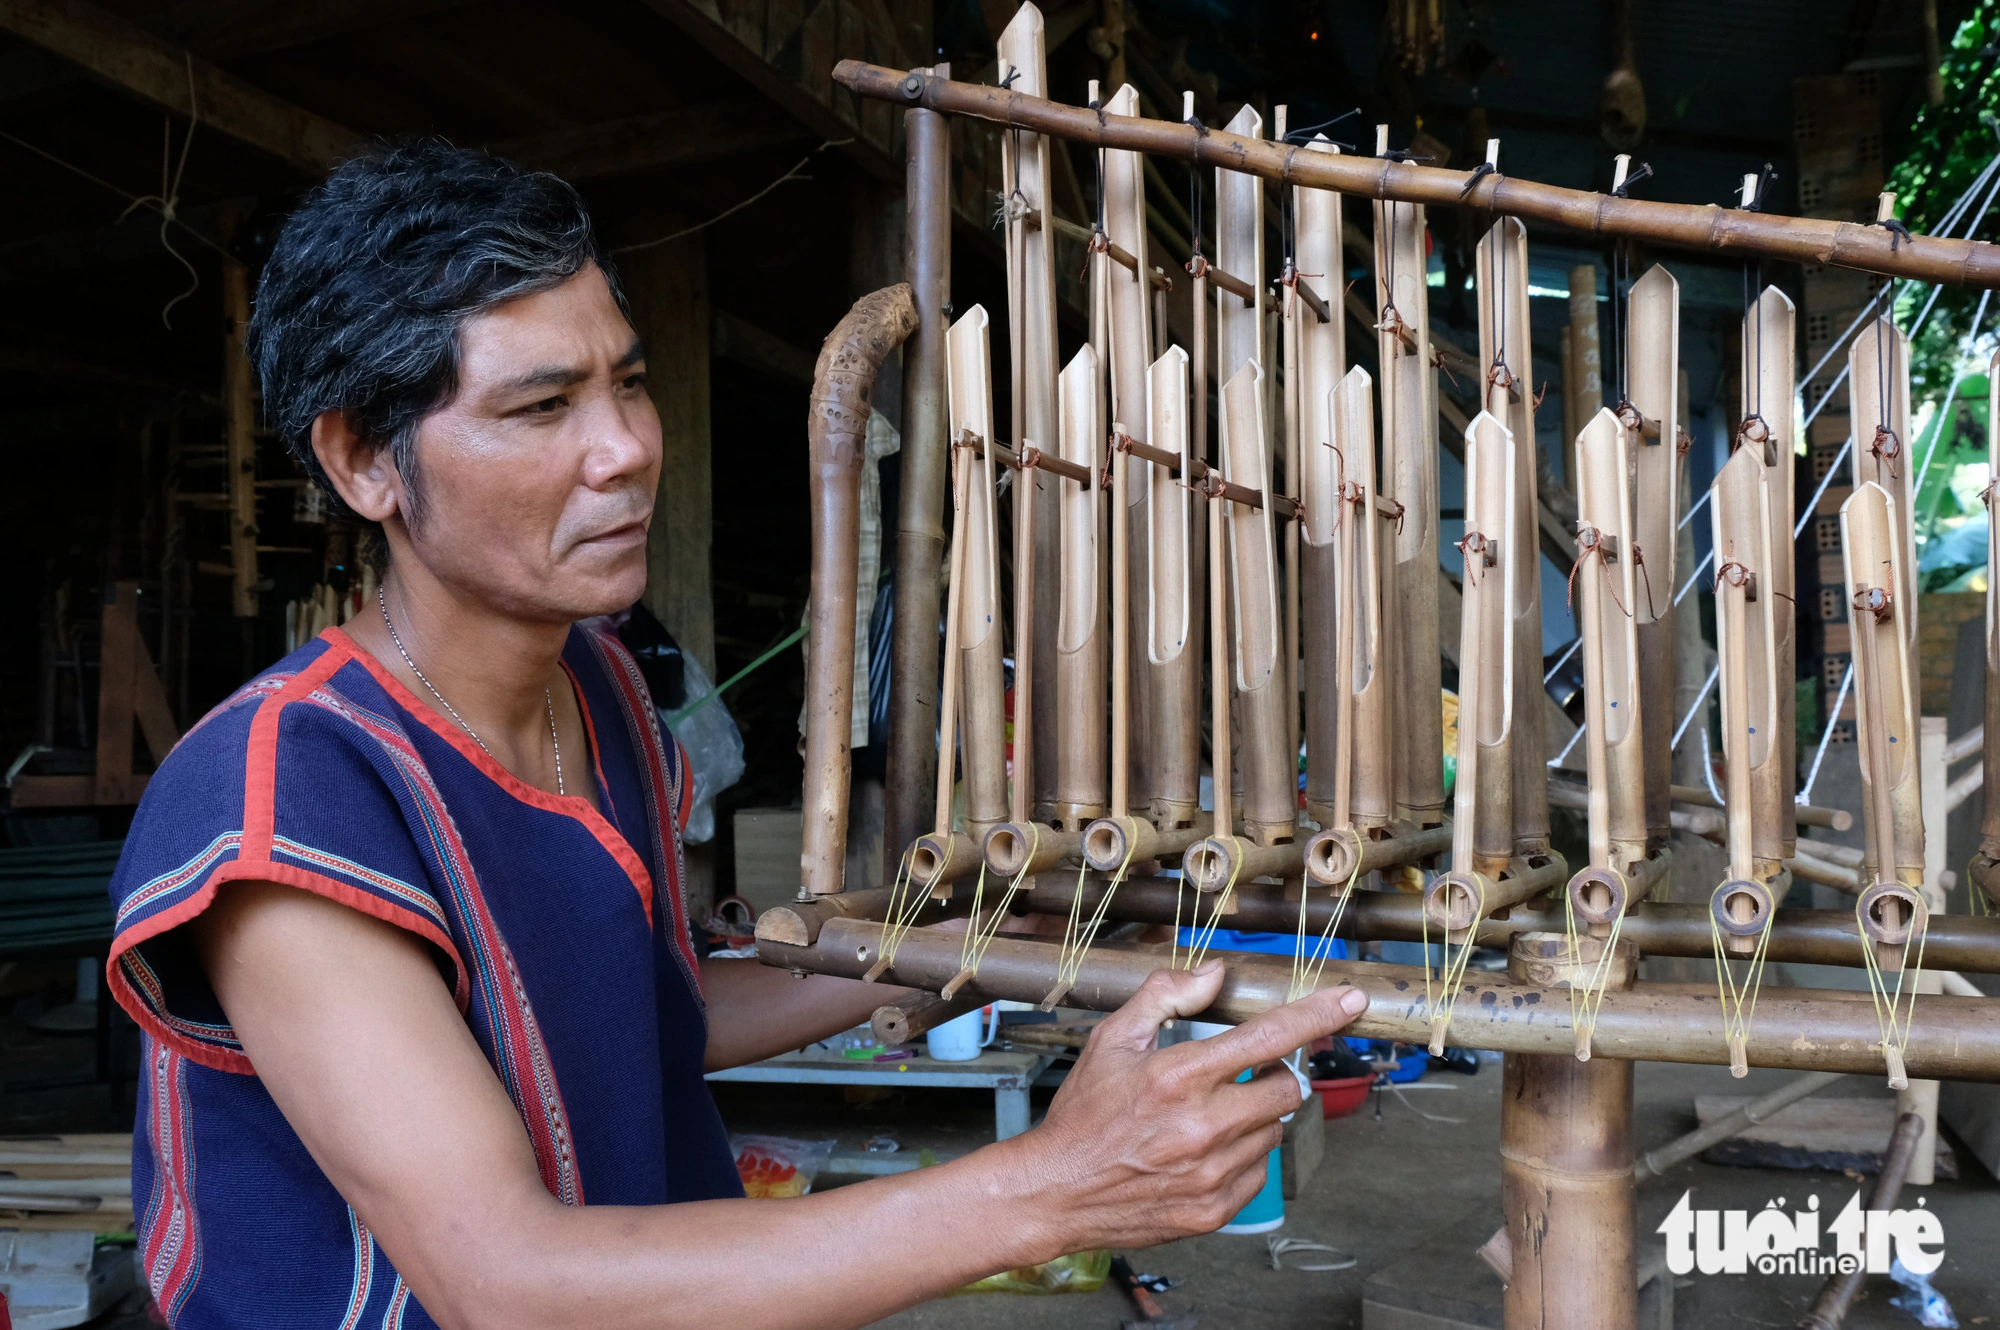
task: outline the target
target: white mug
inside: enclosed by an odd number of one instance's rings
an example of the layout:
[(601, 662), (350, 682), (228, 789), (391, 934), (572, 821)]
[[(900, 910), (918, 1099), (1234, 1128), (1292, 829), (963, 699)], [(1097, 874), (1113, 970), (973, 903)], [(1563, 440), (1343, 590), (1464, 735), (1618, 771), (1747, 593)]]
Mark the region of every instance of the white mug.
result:
[(932, 1029), (926, 1037), (928, 1055), (936, 1061), (966, 1061), (976, 1059), (983, 1048), (991, 1044), (1000, 1026), (1000, 1012), (995, 1008), (991, 1023), (982, 1037), (981, 1011), (972, 1011), (944, 1023)]

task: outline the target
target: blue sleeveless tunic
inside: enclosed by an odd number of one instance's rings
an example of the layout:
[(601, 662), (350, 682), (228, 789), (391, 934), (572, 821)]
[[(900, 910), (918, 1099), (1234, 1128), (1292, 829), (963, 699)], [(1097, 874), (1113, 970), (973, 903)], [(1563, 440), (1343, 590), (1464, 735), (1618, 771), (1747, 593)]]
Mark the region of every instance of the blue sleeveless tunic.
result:
[(118, 928), (107, 970), (112, 993), (143, 1029), (143, 1066), (132, 1185), (142, 1262), (156, 1301), (173, 1327), (431, 1327), (434, 1323), (278, 1110), (229, 1027), (181, 926), (202, 913), (224, 881), (259, 879), (313, 892), (408, 930), (429, 943), (466, 1022), (519, 1111), (548, 1191), (567, 1204), (640, 1205), (742, 1195), (725, 1134), (702, 1074), (707, 1024), (683, 901), (680, 832), (692, 798), (680, 751), (663, 734), (636, 663), (613, 636), (575, 628), (562, 655), (589, 732), (601, 813), (581, 797), (552, 795), (518, 780), (335, 628), (236, 692), (188, 733), (148, 784), (111, 886)]

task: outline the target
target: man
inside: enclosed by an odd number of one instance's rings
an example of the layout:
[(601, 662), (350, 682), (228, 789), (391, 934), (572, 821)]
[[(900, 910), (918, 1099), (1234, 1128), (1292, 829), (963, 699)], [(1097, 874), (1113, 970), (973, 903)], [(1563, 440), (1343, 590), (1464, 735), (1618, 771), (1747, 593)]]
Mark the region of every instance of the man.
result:
[(744, 1200), (703, 1073), (810, 1043), (867, 1018), (883, 989), (693, 955), (679, 890), (686, 783), (633, 662), (613, 640), (572, 626), (638, 598), (661, 458), (659, 425), (614, 272), (571, 188), (481, 154), (416, 143), (342, 166), (291, 218), (263, 274), (250, 337), (268, 416), (316, 481), (379, 531), (389, 553), (379, 601), (247, 685), (189, 733), (148, 787), (113, 887), (120, 924), (109, 980), (147, 1036), (143, 1104), (133, 1163), (142, 1257), (158, 1305), (174, 1326), (856, 1326), (991, 1272), (1087, 1247), (1142, 1245), (1215, 1228), (1254, 1194), (1297, 1089), (1288, 1074), (1234, 1078), (1348, 1021), (1363, 1002), (1329, 990), (1201, 1044), (1154, 1049), (1157, 1026), (1212, 1002), (1220, 967), (1157, 976), (1100, 1030), (1036, 1130), (936, 1168), (782, 1203)]

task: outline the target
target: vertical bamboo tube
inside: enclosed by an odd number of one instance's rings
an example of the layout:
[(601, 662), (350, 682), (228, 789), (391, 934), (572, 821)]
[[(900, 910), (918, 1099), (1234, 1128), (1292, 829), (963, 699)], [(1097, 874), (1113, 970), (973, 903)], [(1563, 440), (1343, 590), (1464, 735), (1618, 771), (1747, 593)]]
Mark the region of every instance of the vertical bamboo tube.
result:
[[(1012, 431), (1016, 445), (1053, 449), (1058, 436), (1058, 352), (1055, 286), (1055, 243), (1052, 224), (1052, 146), (1045, 136), (1009, 130), (1001, 133), (1003, 189), (1020, 191), (1020, 199), (1009, 198), (1009, 214), (1019, 213), (1017, 241), (1010, 248), (1010, 333), (1015, 339)], [(1003, 78), (1019, 73), (1010, 86), (1016, 91), (1038, 97), (1048, 96), (1043, 15), (1033, 3), (1023, 3), (998, 41), (998, 65)], [(1043, 756), (1025, 776), (1032, 784), (1036, 817), (1045, 821), (1054, 802), (1054, 756), (1057, 752), (1055, 689), (1040, 688), (1032, 715), (1017, 715), (1017, 724), (1034, 726), (1030, 750)], [(1056, 675), (1056, 605), (1054, 597), (1040, 598), (1033, 630), (1033, 673), (1044, 681)], [(1037, 567), (1054, 570), (1060, 559), (1056, 504), (1036, 504), (1034, 534)]]
[[(1796, 810), (1780, 801), (1783, 751), (1778, 730), (1781, 713), (1778, 699), (1786, 684), (1777, 663), (1778, 620), (1790, 617), (1791, 606), (1774, 595), (1774, 564), (1788, 559), (1790, 545), (1772, 548), (1768, 471), (1758, 450), (1744, 448), (1726, 463), (1715, 484), (1711, 518), (1718, 577), (1718, 647), (1722, 677), (1724, 747), (1730, 773), (1744, 783), (1729, 787), (1727, 801), (1732, 819), (1742, 819), (1748, 842), (1739, 848), (1732, 837), (1732, 876), (1770, 883), (1785, 860), (1785, 829), (1795, 825)], [(1746, 852), (1752, 860), (1747, 866), (1736, 862)]]
[[(1215, 368), (1219, 384), (1231, 381), (1246, 362), (1253, 362), (1262, 370), (1267, 366), (1264, 321), (1264, 192), (1260, 178), (1219, 168), (1216, 172), (1216, 267), (1249, 284), (1256, 296), (1250, 301), (1216, 287)], [(1245, 104), (1225, 128), (1230, 133), (1261, 138), (1263, 120), (1253, 108)], [(1246, 476), (1237, 481), (1262, 491), (1270, 486), (1269, 458), (1264, 459), (1265, 474), (1254, 480)]]
[(1611, 411), (1600, 409), (1575, 441), (1580, 561), (1574, 574), (1574, 594), (1579, 612), (1585, 682), (1590, 868), (1624, 872), (1648, 854), (1645, 722), (1650, 698), (1644, 694), (1638, 625), (1633, 612), (1638, 588), (1634, 559), (1634, 505), (1628, 479), (1630, 435)]
[(1458, 759), (1455, 789), (1453, 872), (1498, 878), (1514, 851), (1512, 748), (1515, 742), (1513, 675), (1517, 658), (1513, 648), (1516, 563), (1508, 546), (1517, 536), (1515, 440), (1493, 414), (1483, 411), (1471, 421), (1465, 435), (1466, 491)]
[[(1334, 398), (1346, 367), (1345, 320), (1338, 314), (1343, 266), (1340, 195), (1328, 191), (1301, 188), (1293, 190), (1297, 283), (1322, 298), (1334, 316), (1323, 324), (1301, 298), (1288, 301), (1287, 316), (1295, 347), (1291, 362), (1295, 458), (1291, 478), (1306, 511), (1291, 536), (1304, 542), (1296, 564), (1300, 599), (1296, 646), (1300, 648), (1307, 748), (1307, 818), (1323, 827), (1346, 824), (1332, 809), (1339, 703), (1335, 670), (1337, 596), (1333, 580), (1340, 566), (1332, 544), (1344, 521), (1339, 507), (1343, 457), (1351, 456), (1353, 446), (1342, 437)], [(1307, 151), (1325, 153), (1338, 151), (1322, 134), (1304, 146)]]
[[(1234, 610), (1231, 654), (1244, 748), (1239, 760), (1244, 790), (1244, 834), (1262, 846), (1292, 838), (1297, 826), (1295, 787), (1289, 755), (1285, 750), (1287, 697), (1282, 663), (1275, 544), (1271, 508), (1229, 503), (1227, 513), (1231, 594)], [(1268, 476), (1262, 406), (1262, 372), (1253, 361), (1240, 368), (1224, 386), (1221, 446), (1223, 479), (1236, 484), (1261, 489), (1260, 479)], [(1218, 820), (1217, 835), (1227, 834)]]
[[(965, 829), (975, 845), (1008, 816), (1004, 721), (1004, 673), (998, 617), (1000, 612), (993, 450), (989, 445), (967, 460), (971, 471), (963, 514), (963, 556), (959, 607), (959, 695), (966, 795)], [(977, 304), (953, 325), (948, 338), (950, 410), (954, 439), (969, 434), (989, 443), (993, 439), (987, 312)]]
[(1437, 577), (1432, 568), (1438, 552), (1437, 372), (1431, 363), (1425, 266), (1425, 210), (1417, 205), (1376, 202), (1375, 219), (1379, 366), (1381, 372), (1383, 488), (1403, 508), (1395, 539), (1395, 593), (1389, 670), (1395, 687), (1397, 799), (1400, 816), (1420, 826), (1440, 824), (1443, 814), (1441, 680)]
[[(905, 273), (917, 308), (918, 327), (905, 344), (903, 371), (903, 450), (897, 534), (889, 746), (885, 800), (885, 847), (908, 846), (926, 826), (927, 798), (934, 781), (940, 723), (937, 627), (950, 451), (947, 426), (945, 343), (950, 287), (949, 131), (943, 115), (915, 106), (903, 113), (907, 156), (906, 183)], [(883, 870), (891, 879), (898, 870), (898, 855), (886, 853)]]
[[(1148, 374), (1154, 358), (1149, 318), (1148, 261), (1143, 154), (1107, 149), (1103, 152), (1104, 226), (1109, 240), (1134, 256), (1136, 271), (1097, 255), (1103, 274), (1105, 316), (1109, 326), (1107, 419), (1115, 429), (1145, 443), (1152, 442), (1148, 417)], [(1125, 781), (1125, 795), (1116, 811), (1122, 816), (1128, 805), (1149, 806), (1157, 795), (1160, 735), (1150, 726), (1129, 721), (1151, 715), (1151, 695), (1162, 685), (1161, 672), (1146, 656), (1133, 662), (1130, 644), (1141, 639), (1150, 554), (1146, 536), (1153, 491), (1150, 463), (1120, 453), (1113, 459), (1120, 476), (1109, 501), (1110, 521), (1122, 531), (1126, 555), (1120, 597), (1126, 610), (1116, 632), (1128, 647), (1125, 665), (1113, 665), (1113, 690), (1125, 689), (1128, 749), (1111, 778), (1114, 791)], [(1104, 105), (1110, 115), (1139, 116), (1137, 90), (1125, 84)]]
[[(1145, 627), (1146, 662), (1153, 674), (1146, 725), (1151, 732), (1154, 784), (1149, 813), (1158, 829), (1166, 831), (1193, 824), (1199, 807), (1200, 739), (1200, 608), (1204, 599), (1197, 579), (1199, 512), (1191, 490), (1167, 468), (1145, 464), (1145, 482), (1152, 491), (1147, 505)], [(1189, 358), (1180, 347), (1171, 347), (1153, 363), (1148, 374), (1147, 423), (1151, 444), (1180, 458), (1180, 476), (1188, 475), (1192, 450), (1188, 404)]]
[(1643, 789), (1648, 838), (1656, 848), (1666, 844), (1670, 831), (1675, 672), (1673, 621), (1679, 506), (1679, 293), (1677, 280), (1657, 264), (1632, 285), (1627, 306), (1626, 395), (1640, 428), (1624, 439), (1631, 479), (1636, 601), (1627, 601), (1636, 622), (1645, 760), (1639, 787)]
[(1064, 370), (1060, 380), (1062, 457), (1088, 469), (1093, 479), (1088, 485), (1066, 478), (1056, 478), (1062, 538), (1056, 681), (1059, 742), (1054, 827), (1079, 832), (1085, 823), (1105, 813), (1109, 767), (1106, 745), (1106, 639), (1105, 572), (1098, 539), (1102, 528), (1102, 443), (1105, 438), (1098, 359), (1094, 350), (1085, 344)]
[(1512, 566), (1510, 611), (1514, 622), (1512, 689), (1513, 742), (1511, 750), (1515, 855), (1526, 859), (1549, 854), (1545, 728), (1543, 721), (1539, 530), (1533, 411), (1533, 374), (1528, 296), (1526, 229), (1514, 218), (1501, 218), (1479, 243), (1477, 259), (1481, 360), (1488, 368), (1484, 396), (1487, 409), (1511, 432), (1514, 452), (1513, 535), (1504, 553)]
[[(1992, 792), (1984, 799), (1980, 846), (1968, 872), (1976, 889), (1983, 893), (1989, 905), (2000, 904), (2000, 521), (1991, 514), (1992, 498), (1988, 492), (1989, 526), (1987, 585), (1985, 608), (1986, 654), (1984, 742), (1982, 746), (1982, 772), (1986, 790)], [(1989, 363), (1989, 421), (2000, 421), (2000, 351), (1996, 351)], [(1989, 428), (1989, 475), (2000, 476), (2000, 429)]]
[(1337, 687), (1345, 695), (1338, 748), (1344, 787), (1337, 798), (1343, 823), (1362, 828), (1387, 828), (1396, 815), (1395, 746), (1393, 742), (1392, 687), (1386, 665), (1385, 582), (1394, 572), (1383, 556), (1384, 534), (1374, 462), (1373, 381), (1359, 365), (1345, 376), (1334, 392), (1346, 469), (1339, 515), (1342, 527), (1333, 543), (1341, 564)]
[[(1796, 313), (1792, 301), (1777, 287), (1766, 287), (1746, 319), (1743, 334), (1744, 420), (1760, 416), (1766, 437), (1762, 449), (1766, 473), (1769, 522), (1770, 582), (1774, 599), (1772, 660), (1777, 691), (1775, 778), (1767, 796), (1775, 802), (1784, 858), (1793, 856), (1796, 848), (1796, 817), (1793, 812), (1797, 782), (1796, 697), (1796, 617), (1793, 610), (1796, 594), (1793, 527), (1795, 522), (1794, 443), (1797, 431), (1795, 388)], [(1739, 430), (1739, 443), (1747, 445), (1744, 432)]]
[[(1892, 590), (1907, 577), (1896, 557), (1901, 518), (1895, 498), (1873, 482), (1859, 486), (1841, 509), (1855, 677), (1866, 834), (1862, 872), (1868, 885), (1857, 908), (1884, 970), (1900, 969), (1903, 942), (1919, 924), (1926, 908), (1920, 894), (1924, 881), (1924, 845), (1915, 676), (1903, 622), (1904, 603)], [(1865, 428), (1865, 418), (1857, 418), (1857, 429)]]

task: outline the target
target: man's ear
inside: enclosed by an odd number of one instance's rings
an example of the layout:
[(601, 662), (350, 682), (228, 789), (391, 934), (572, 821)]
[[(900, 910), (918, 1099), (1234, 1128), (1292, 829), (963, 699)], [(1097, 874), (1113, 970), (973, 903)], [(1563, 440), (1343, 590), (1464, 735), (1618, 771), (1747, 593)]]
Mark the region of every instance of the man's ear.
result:
[(365, 441), (354, 429), (346, 413), (330, 409), (317, 415), (311, 430), (311, 447), (342, 500), (360, 517), (380, 524), (402, 509), (403, 483), (389, 447)]

